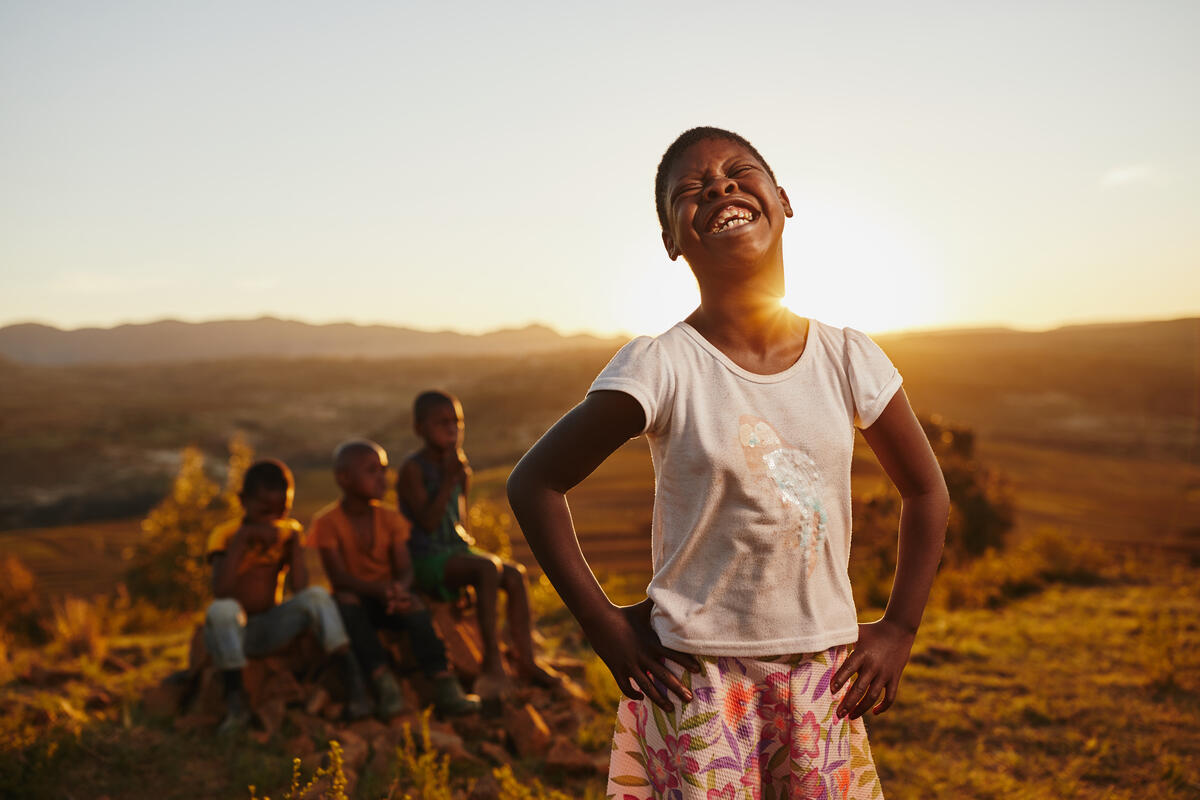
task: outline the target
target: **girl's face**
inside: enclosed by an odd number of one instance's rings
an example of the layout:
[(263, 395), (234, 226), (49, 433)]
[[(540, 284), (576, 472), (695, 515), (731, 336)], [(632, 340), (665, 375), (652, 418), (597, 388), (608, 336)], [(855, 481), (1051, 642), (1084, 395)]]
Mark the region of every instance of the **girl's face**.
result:
[(705, 139), (694, 144), (682, 153), (668, 171), (665, 197), (669, 226), (663, 233), (663, 242), (672, 261), (682, 255), (698, 276), (709, 267), (735, 266), (741, 263), (757, 263), (779, 247), (785, 219), (793, 214), (786, 193), (774, 181), (759, 161), (739, 143), (723, 139)]

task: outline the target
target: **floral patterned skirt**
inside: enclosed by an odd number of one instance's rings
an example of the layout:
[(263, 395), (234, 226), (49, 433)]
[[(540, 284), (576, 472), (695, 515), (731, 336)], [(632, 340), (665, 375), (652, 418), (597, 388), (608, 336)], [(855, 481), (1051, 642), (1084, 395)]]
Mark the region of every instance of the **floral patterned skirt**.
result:
[(834, 711), (847, 687), (835, 695), (828, 690), (831, 678), (850, 651), (844, 644), (816, 654), (767, 658), (699, 657), (703, 671), (693, 674), (668, 661), (670, 667), (693, 692), (694, 700), (684, 705), (675, 698), (675, 712), (664, 712), (647, 699), (639, 701), (622, 700), (618, 709), (607, 789), (608, 800), (833, 800), (877, 800), (883, 797), (862, 720), (838, 719)]

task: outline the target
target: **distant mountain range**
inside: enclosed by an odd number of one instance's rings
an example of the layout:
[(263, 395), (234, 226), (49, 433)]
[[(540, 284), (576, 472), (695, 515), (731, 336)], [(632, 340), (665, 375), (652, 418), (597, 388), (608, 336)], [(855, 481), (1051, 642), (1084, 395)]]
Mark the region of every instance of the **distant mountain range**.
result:
[[(0, 361), (31, 365), (124, 364), (174, 363), (242, 358), (367, 358), (448, 357), (543, 354), (588, 348), (619, 347), (628, 336), (606, 338), (583, 334), (564, 336), (548, 326), (536, 325), (475, 335), (449, 331), (427, 331), (394, 326), (341, 323), (320, 325), (265, 317), (257, 319), (190, 323), (171, 320), (113, 327), (64, 330), (34, 322), (0, 327)], [(927, 330), (880, 334), (875, 337), (891, 355), (928, 355), (944, 369), (957, 358), (973, 361), (990, 358), (1005, 359), (1025, 353), (1040, 353), (1087, 361), (1120, 359), (1141, 363), (1177, 360), (1180, 353), (1194, 349), (1200, 336), (1200, 318), (1073, 325), (1047, 331), (1025, 331), (995, 327)]]
[(0, 327), (0, 358), (18, 363), (47, 365), (159, 363), (251, 357), (275, 357), (388, 358), (422, 356), (462, 356), (535, 354), (623, 343), (624, 337), (608, 339), (587, 335), (565, 336), (544, 325), (536, 325), (475, 335), (446, 331), (425, 331), (394, 326), (341, 323), (320, 325), (266, 317), (257, 319), (190, 323), (170, 320), (113, 327), (64, 330), (34, 322)]

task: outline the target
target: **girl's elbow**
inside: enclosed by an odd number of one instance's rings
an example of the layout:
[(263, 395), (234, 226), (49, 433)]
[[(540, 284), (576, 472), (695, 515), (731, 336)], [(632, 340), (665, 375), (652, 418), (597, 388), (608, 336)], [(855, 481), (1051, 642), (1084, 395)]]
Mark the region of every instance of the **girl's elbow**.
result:
[(531, 492), (531, 483), (528, 468), (523, 459), (512, 470), (506, 482), (506, 494), (511, 506), (515, 508), (522, 505)]

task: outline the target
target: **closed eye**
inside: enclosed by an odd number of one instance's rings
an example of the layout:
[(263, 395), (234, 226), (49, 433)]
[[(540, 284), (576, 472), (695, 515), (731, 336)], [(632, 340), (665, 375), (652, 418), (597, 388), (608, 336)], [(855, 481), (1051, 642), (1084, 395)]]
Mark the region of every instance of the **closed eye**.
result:
[(701, 184), (697, 182), (691, 182), (678, 186), (672, 196), (672, 203), (685, 196), (699, 192), (701, 188)]

